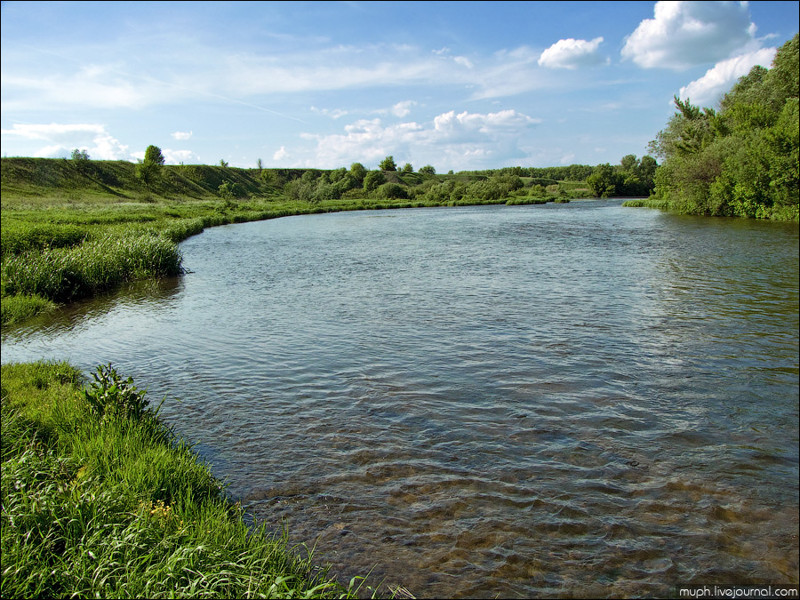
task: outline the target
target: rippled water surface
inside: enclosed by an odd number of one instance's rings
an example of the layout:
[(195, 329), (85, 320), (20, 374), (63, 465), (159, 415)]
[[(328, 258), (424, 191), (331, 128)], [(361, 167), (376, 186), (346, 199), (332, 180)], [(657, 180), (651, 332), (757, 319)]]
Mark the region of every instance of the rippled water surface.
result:
[(55, 320), (3, 333), (3, 362), (63, 357), (86, 370), (109, 360), (157, 398), (168, 396), (162, 414), (189, 438), (250, 512), (279, 528), (286, 523), (294, 542), (305, 542), (345, 580), (374, 568), (371, 581), (404, 586), (419, 597), (490, 597), (666, 595), (677, 584), (798, 583), (798, 225), (678, 217), (644, 209), (625, 209), (613, 201), (540, 206), (427, 209), (308, 216), (214, 228), (183, 243), (184, 265), (192, 272), (177, 280), (134, 287), (112, 297), (68, 309)]

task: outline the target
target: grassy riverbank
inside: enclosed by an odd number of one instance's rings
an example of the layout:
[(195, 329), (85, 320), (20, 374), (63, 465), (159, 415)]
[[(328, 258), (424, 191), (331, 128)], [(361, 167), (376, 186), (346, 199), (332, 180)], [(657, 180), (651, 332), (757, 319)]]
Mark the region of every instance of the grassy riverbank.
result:
[(339, 211), (452, 205), (544, 203), (589, 195), (582, 182), (563, 182), (545, 187), (538, 180), (505, 174), (469, 174), (445, 175), (365, 171), (366, 175), (380, 175), (384, 183), (368, 191), (351, 172), (304, 169), (242, 169), (202, 165), (163, 167), (159, 177), (146, 184), (136, 177), (136, 164), (120, 161), (2, 158), (2, 325), (13, 324), (54, 309), (59, 304), (97, 295), (133, 280), (171, 276), (181, 273), (181, 260), (177, 243), (212, 226), (295, 215)]
[(226, 499), (222, 487), (186, 444), (177, 439), (159, 420), (140, 390), (108, 368), (98, 369), (93, 385), (82, 389), (80, 372), (65, 363), (2, 365), (2, 577), (0, 592), (4, 598), (57, 597), (210, 597), (237, 598), (253, 597), (310, 598), (355, 597), (362, 579), (354, 580), (348, 590), (289, 550), (285, 538), (274, 537), (262, 528), (249, 529), (239, 508)]

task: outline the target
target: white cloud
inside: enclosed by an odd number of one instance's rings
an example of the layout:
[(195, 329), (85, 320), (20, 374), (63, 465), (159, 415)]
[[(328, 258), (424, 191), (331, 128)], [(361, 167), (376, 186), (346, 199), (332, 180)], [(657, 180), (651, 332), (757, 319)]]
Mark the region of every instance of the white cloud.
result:
[(411, 107), (417, 104), (415, 101), (408, 100), (396, 103), (392, 108), (392, 114), (398, 117), (404, 117), (411, 113)]
[(180, 131), (176, 131), (171, 134), (171, 136), (176, 140), (187, 140), (191, 138), (193, 134), (193, 132), (192, 131), (184, 132)]
[(305, 166), (332, 168), (358, 161), (366, 165), (375, 165), (387, 155), (392, 155), (399, 161), (433, 165), (440, 169), (453, 168), (459, 170), (481, 167), (492, 161), (501, 160), (505, 157), (519, 158), (524, 153), (520, 149), (520, 142), (525, 138), (528, 129), (540, 121), (513, 110), (506, 110), (493, 113), (476, 113), (449, 111), (424, 124), (409, 122), (385, 125), (380, 119), (362, 119), (346, 126), (342, 134), (322, 135), (306, 133), (301, 137), (317, 143), (312, 156), (305, 160)]
[(453, 58), (454, 62), (469, 69), (474, 68), (474, 64), (467, 58), (463, 56), (457, 56)]
[(166, 164), (196, 164), (200, 162), (199, 156), (190, 150), (174, 150), (165, 148), (162, 151)]
[(623, 59), (631, 60), (642, 68), (666, 68), (680, 70), (697, 65), (719, 61), (744, 50), (751, 50), (755, 40), (755, 25), (751, 23), (747, 2), (669, 1), (656, 2), (653, 19), (643, 20), (633, 33), (628, 37), (621, 52)]
[(341, 109), (328, 109), (326, 108), (320, 109), (315, 106), (310, 107), (311, 112), (319, 114), (333, 118), (335, 120), (347, 115), (349, 111)]
[(104, 125), (87, 123), (78, 124), (51, 123), (47, 124), (14, 124), (11, 129), (3, 129), (1, 133), (3, 137), (10, 136), (17, 137), (30, 141), (39, 141), (47, 143), (33, 153), (36, 157), (62, 157), (69, 156), (72, 150), (76, 148), (86, 150), (92, 159), (103, 160), (128, 160), (132, 157), (128, 150), (128, 146), (123, 144), (107, 132)]
[(682, 100), (690, 99), (693, 104), (707, 106), (716, 103), (725, 93), (729, 91), (737, 80), (742, 76), (748, 74), (754, 66), (759, 65), (769, 68), (778, 48), (765, 48), (760, 50), (728, 59), (720, 62), (706, 72), (703, 77), (693, 81), (680, 89), (679, 95)]
[(598, 48), (603, 41), (603, 37), (597, 37), (590, 41), (570, 38), (560, 40), (542, 52), (538, 60), (538, 65), (549, 68), (556, 68), (575, 69), (579, 67), (592, 66), (603, 63), (607, 64), (609, 61), (598, 54)]
[(73, 124), (52, 123), (48, 124), (14, 124), (11, 129), (2, 129), (2, 135), (12, 135), (17, 136), (31, 140), (51, 140), (58, 137), (79, 135), (84, 134), (91, 134), (95, 135), (104, 133), (105, 129), (103, 125), (86, 123), (82, 124)]
[(284, 160), (289, 157), (289, 154), (284, 146), (281, 146), (280, 149), (273, 154), (273, 160), (278, 161)]

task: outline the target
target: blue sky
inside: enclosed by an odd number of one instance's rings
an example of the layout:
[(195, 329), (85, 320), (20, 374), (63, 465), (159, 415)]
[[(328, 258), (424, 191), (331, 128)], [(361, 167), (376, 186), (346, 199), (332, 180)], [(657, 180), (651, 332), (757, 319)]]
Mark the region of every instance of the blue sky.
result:
[(73, 148), (85, 149), (93, 159), (137, 160), (151, 143), (161, 147), (169, 163), (216, 164), (222, 159), (235, 167), (298, 167), (336, 168), (360, 162), (372, 170), (388, 154), (399, 164), (432, 165), (439, 172), (521, 166), (616, 163), (626, 154), (642, 155), (673, 112), (672, 97), (677, 94), (703, 106), (715, 106), (721, 95), (756, 63), (769, 67), (775, 50), (798, 31), (798, 2), (85, 2), (24, 2), (2, 2), (1, 155), (7, 156), (67, 157)]

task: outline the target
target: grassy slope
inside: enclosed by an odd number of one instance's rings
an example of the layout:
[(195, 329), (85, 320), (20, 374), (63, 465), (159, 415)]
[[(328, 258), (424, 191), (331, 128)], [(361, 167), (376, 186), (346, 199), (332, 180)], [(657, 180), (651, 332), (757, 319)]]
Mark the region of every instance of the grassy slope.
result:
[[(65, 363), (38, 363), (20, 365), (2, 365), (2, 578), (0, 586), (1, 597), (224, 597), (355, 597), (362, 580), (357, 577), (347, 590), (288, 548), (285, 537), (275, 537), (261, 528), (249, 529), (241, 510), (226, 499), (221, 486), (185, 444), (173, 437), (150, 408), (137, 416), (106, 411), (102, 417), (81, 392), (79, 372)], [(129, 380), (127, 387), (138, 401), (144, 397)], [(95, 390), (107, 391), (110, 386), (93, 384)]]

